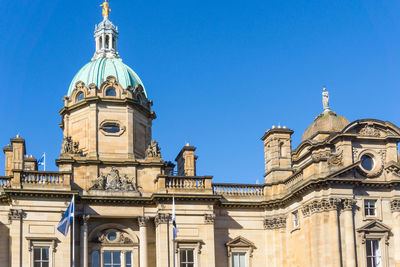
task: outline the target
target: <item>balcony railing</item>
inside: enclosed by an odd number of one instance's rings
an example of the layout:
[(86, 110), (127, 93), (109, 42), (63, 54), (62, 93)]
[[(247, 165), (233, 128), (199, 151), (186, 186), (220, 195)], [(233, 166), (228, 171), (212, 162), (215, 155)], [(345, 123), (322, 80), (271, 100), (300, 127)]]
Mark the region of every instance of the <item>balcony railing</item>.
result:
[(178, 192), (202, 193), (206, 193), (208, 190), (211, 194), (211, 176), (177, 176), (159, 175), (155, 181), (157, 188), (159, 192), (174, 192), (178, 193)]
[(11, 186), (11, 177), (7, 176), (1, 176), (0, 179), (0, 188), (10, 188)]
[(295, 174), (287, 179), (284, 183), (287, 190), (292, 188), (296, 185), (303, 180), (303, 173), (301, 172), (296, 174)]
[(218, 195), (235, 196), (263, 196), (264, 194), (263, 185), (245, 184), (240, 184), (220, 183), (213, 183), (212, 185), (213, 193)]
[(23, 172), (21, 176), (21, 183), (24, 184), (35, 184), (42, 185), (53, 184), (57, 185), (60, 184), (64, 184), (64, 173), (58, 172), (46, 172), (34, 171), (30, 171), (28, 172)]

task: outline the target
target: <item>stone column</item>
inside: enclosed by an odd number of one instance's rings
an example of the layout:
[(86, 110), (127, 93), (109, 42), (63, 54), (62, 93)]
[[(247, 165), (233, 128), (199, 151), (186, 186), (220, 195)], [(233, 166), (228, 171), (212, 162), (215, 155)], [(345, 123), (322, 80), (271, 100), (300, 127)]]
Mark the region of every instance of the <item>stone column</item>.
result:
[(143, 217), (145, 216), (141, 217), (138, 217), (139, 229), (139, 239), (140, 245), (139, 250), (140, 248), (139, 262), (139, 266), (142, 267), (148, 267), (148, 263), (147, 259), (148, 255), (147, 242), (147, 222), (149, 219), (149, 217)]
[(343, 235), (345, 240), (342, 243), (342, 247), (343, 245), (345, 250), (344, 265), (346, 267), (356, 267), (357, 263), (355, 253), (355, 247), (353, 219), (353, 208), (356, 203), (356, 201), (352, 199), (345, 199), (343, 202), (343, 210), (344, 224), (344, 228), (343, 226), (344, 231)]
[(90, 218), (90, 215), (82, 215), (81, 235), (80, 243), (81, 251), (81, 266), (84, 267), (88, 267), (88, 222)]
[[(10, 266), (16, 267), (20, 266), (21, 267), (23, 266), (22, 258), (23, 246), (23, 237), (22, 228), (23, 214), (24, 214), (22, 210), (12, 209), (11, 209), (8, 215), (9, 219), (10, 227), (10, 244), (11, 246), (9, 252), (10, 250)], [(31, 249), (30, 247), (29, 250)]]
[(397, 251), (394, 254), (395, 267), (400, 267), (400, 252), (399, 254), (400, 248), (400, 199), (396, 199), (391, 201), (391, 208), (393, 221), (393, 225), (392, 229), (394, 242), (394, 251)]
[(155, 218), (156, 238), (156, 256), (157, 254), (156, 265), (158, 267), (168, 267), (169, 265), (169, 254), (171, 249), (169, 242), (169, 233), (168, 224), (170, 215), (165, 213), (158, 213)]
[[(206, 238), (205, 243), (207, 244), (205, 248), (206, 250), (205, 256), (207, 257), (206, 262), (206, 266), (216, 266), (215, 261), (215, 239), (214, 226), (215, 214), (205, 214), (204, 217), (204, 222), (206, 226)], [(200, 257), (200, 253), (198, 256)]]
[(331, 262), (332, 266), (341, 266), (340, 246), (339, 231), (339, 223), (338, 210), (340, 202), (340, 200), (338, 199), (329, 199), (327, 204), (327, 208), (329, 211), (329, 216), (330, 240), (331, 253), (332, 257)]

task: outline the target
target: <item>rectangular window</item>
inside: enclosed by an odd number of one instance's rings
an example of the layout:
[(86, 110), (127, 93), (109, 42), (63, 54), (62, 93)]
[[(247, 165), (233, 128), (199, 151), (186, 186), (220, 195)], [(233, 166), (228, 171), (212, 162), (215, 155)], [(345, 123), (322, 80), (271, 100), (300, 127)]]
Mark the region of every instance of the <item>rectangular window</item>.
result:
[(132, 252), (126, 252), (125, 256), (126, 260), (126, 267), (132, 267)]
[(381, 257), (381, 253), (380, 249), (379, 240), (377, 239), (367, 239), (366, 242), (367, 265), (367, 267), (382, 267)]
[(245, 260), (245, 253), (232, 253), (232, 267), (246, 267)]
[(119, 251), (104, 251), (103, 256), (103, 267), (121, 267), (121, 252)]
[(180, 267), (194, 267), (194, 249), (181, 249), (180, 252)]
[(299, 225), (299, 216), (298, 211), (296, 211), (292, 213), (293, 221), (293, 228), (297, 228)]
[(49, 267), (49, 247), (34, 247), (33, 250), (33, 257), (34, 267)]
[(365, 200), (364, 202), (365, 216), (368, 217), (375, 217), (376, 215), (376, 200)]

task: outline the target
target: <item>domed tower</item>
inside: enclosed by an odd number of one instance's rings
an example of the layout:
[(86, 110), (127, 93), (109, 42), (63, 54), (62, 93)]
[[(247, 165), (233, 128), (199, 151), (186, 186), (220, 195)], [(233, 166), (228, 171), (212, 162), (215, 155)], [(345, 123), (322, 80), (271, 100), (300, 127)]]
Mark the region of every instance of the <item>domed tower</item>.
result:
[[(62, 119), (60, 126), (63, 130), (64, 137), (60, 158), (57, 163), (62, 171), (74, 171), (75, 182), (87, 189), (90, 184), (87, 178), (93, 179), (102, 173), (102, 168), (109, 168), (113, 166), (128, 166), (137, 165), (137, 161), (145, 158), (146, 147), (150, 144), (152, 136), (152, 120), (156, 118), (155, 113), (151, 110), (152, 102), (148, 98), (143, 83), (135, 72), (128, 66), (122, 62), (117, 50), (118, 29), (108, 18), (108, 13), (103, 9), (103, 21), (96, 25), (94, 34), (96, 50), (90, 62), (83, 66), (74, 77), (64, 98), (64, 106), (60, 112)], [(127, 172), (134, 172), (129, 167)]]

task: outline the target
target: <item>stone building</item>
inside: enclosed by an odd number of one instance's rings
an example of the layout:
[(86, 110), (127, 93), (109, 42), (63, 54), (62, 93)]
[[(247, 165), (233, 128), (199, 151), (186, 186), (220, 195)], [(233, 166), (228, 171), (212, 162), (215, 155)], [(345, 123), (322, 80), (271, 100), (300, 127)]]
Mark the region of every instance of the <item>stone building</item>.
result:
[[(70, 267), (72, 259), (72, 246), (75, 246), (75, 266), (90, 267), (172, 267), (174, 262), (181, 267), (337, 266), (352, 267), (379, 267), (400, 266), (400, 166), (398, 148), (400, 129), (390, 122), (371, 119), (363, 119), (352, 122), (330, 110), (328, 91), (323, 91), (323, 111), (305, 131), (300, 145), (293, 150), (291, 143), (292, 129), (275, 127), (266, 131), (262, 138), (265, 154), (265, 182), (261, 184), (229, 184), (213, 183), (211, 176), (197, 175), (195, 147), (188, 144), (183, 147), (173, 163), (162, 158), (158, 143), (152, 139), (152, 121), (156, 116), (143, 84), (134, 71), (122, 62), (117, 51), (118, 30), (108, 18), (109, 4), (105, 2), (104, 21), (95, 26), (96, 51), (91, 61), (75, 75), (64, 99), (60, 126), (64, 134), (60, 156), (56, 161), (59, 172), (38, 171), (36, 159), (26, 153), (25, 140), (19, 136), (11, 138), (11, 145), (4, 147), (5, 161), (5, 175), (0, 177), (0, 266)], [(55, 229), (74, 194), (76, 201), (74, 245), (71, 230), (66, 237)], [(171, 216), (173, 195), (175, 200), (176, 220), (179, 231), (173, 245)]]

